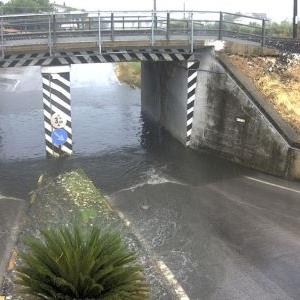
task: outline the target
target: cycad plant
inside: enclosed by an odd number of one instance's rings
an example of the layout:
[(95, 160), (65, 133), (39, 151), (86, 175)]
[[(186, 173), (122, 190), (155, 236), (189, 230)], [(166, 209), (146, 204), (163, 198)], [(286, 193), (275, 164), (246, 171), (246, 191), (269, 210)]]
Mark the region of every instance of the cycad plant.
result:
[(18, 276), (17, 283), (22, 286), (21, 292), (39, 299), (132, 299), (149, 299), (149, 288), (145, 280), (141, 267), (136, 264), (136, 255), (128, 250), (122, 242), (118, 233), (101, 229), (94, 227), (89, 230), (83, 230), (76, 226), (69, 228), (64, 226), (59, 229), (49, 229), (41, 231), (41, 239), (33, 238), (27, 239), (25, 242), (28, 247), (27, 251), (20, 254), (21, 258), (21, 266), (17, 268)]

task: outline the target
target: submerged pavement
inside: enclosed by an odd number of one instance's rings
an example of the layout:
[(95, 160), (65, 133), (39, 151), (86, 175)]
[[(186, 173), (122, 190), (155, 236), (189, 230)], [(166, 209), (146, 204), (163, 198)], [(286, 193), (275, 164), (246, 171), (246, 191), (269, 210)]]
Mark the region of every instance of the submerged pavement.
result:
[[(121, 210), (158, 258), (167, 266), (190, 299), (300, 299), (300, 193), (300, 185), (253, 172), (205, 152), (196, 153), (188, 150), (170, 137), (166, 137), (160, 129), (150, 127), (140, 115), (140, 92), (118, 83), (111, 64), (92, 65), (94, 64), (73, 66), (71, 74), (74, 140), (74, 156), (66, 160), (45, 160), (42, 90), (39, 68), (1, 70), (1, 77), (5, 79), (1, 87), (0, 120), (0, 193), (11, 196), (25, 198), (36, 185), (37, 178), (42, 174), (54, 176), (67, 170), (82, 168), (88, 175), (105, 193), (113, 196), (112, 204)], [(0, 259), (4, 254), (11, 238), (6, 228), (14, 228), (16, 217), (22, 204), (15, 200), (1, 198), (0, 203)], [(256, 180), (269, 181), (272, 185)], [(276, 184), (289, 188), (284, 189)]]
[(25, 201), (15, 198), (6, 198), (0, 194), (0, 287), (2, 282), (4, 273), (17, 236), (18, 231), (18, 227), (21, 216), (25, 207)]
[(300, 299), (300, 185), (257, 173), (259, 177), (242, 175), (224, 180), (203, 183), (199, 182), (192, 186), (174, 179), (140, 184), (134, 187), (114, 193), (112, 197), (112, 205), (123, 212), (134, 228), (141, 234), (158, 257), (167, 265), (190, 299)]

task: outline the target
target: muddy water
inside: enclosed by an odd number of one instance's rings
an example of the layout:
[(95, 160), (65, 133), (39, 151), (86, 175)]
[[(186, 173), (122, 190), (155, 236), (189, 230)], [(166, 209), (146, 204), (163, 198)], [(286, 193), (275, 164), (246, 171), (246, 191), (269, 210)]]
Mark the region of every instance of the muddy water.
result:
[[(196, 153), (185, 148), (160, 128), (151, 124), (141, 117), (140, 91), (119, 83), (110, 64), (72, 66), (71, 81), (74, 155), (68, 159), (54, 160), (45, 159), (41, 80), (38, 68), (11, 69), (0, 73), (0, 195), (15, 196), (27, 199), (29, 191), (33, 189), (40, 174), (54, 175), (73, 168), (83, 168), (99, 187), (111, 197), (111, 204), (121, 210), (158, 258), (166, 264), (191, 299), (300, 299), (299, 281), (300, 259), (299, 185), (247, 170), (207, 153)], [(264, 184), (259, 180), (252, 180), (242, 175), (249, 174), (274, 183)], [(293, 189), (280, 188), (287, 185)]]
[(41, 173), (55, 174), (71, 168), (82, 168), (108, 193), (112, 193), (122, 189), (147, 182), (156, 183), (172, 180), (179, 178), (192, 184), (202, 180), (206, 181), (215, 177), (226, 176), (230, 173), (240, 172), (235, 166), (206, 154), (201, 156), (188, 152), (184, 148), (161, 129), (150, 124), (142, 118), (140, 108), (140, 90), (131, 88), (119, 82), (116, 77), (113, 64), (72, 65), (71, 78), (72, 108), (74, 154), (73, 158), (55, 161), (45, 159), (41, 80), (39, 67), (32, 67), (1, 70), (0, 77), (1, 96), (0, 103), (0, 193), (5, 195), (26, 198), (29, 191), (34, 187), (37, 178)]

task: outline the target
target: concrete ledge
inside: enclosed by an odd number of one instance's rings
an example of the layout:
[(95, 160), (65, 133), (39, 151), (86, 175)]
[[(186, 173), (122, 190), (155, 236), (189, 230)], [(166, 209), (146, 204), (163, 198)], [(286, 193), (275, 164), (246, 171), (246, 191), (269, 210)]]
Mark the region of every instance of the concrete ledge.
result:
[(290, 146), (300, 149), (300, 137), (294, 129), (287, 124), (277, 112), (274, 108), (272, 104), (268, 101), (265, 98), (257, 89), (251, 81), (240, 71), (234, 66), (224, 54), (220, 54), (216, 57), (220, 63), (224, 68), (234, 79), (242, 89), (252, 100), (263, 113), (265, 116), (278, 131), (286, 140)]

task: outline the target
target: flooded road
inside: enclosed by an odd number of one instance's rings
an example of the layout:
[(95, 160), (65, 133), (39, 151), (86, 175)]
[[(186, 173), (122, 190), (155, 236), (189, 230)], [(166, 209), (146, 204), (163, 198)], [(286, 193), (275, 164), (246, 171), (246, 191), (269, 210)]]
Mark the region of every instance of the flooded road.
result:
[(292, 183), (246, 169), (205, 152), (197, 153), (186, 149), (160, 128), (149, 123), (140, 116), (140, 92), (118, 82), (111, 64), (92, 65), (72, 65), (71, 80), (73, 137), (75, 155), (68, 159), (54, 160), (45, 160), (41, 81), (39, 68), (12, 69), (0, 71), (0, 194), (13, 197), (28, 198), (28, 192), (33, 189), (40, 174), (54, 175), (73, 168), (82, 168), (106, 194), (111, 196), (112, 205), (123, 212), (133, 226), (144, 238), (149, 246), (168, 267), (190, 299), (300, 299), (300, 187), (298, 183)]
[(36, 179), (42, 173), (55, 174), (71, 168), (84, 168), (91, 177), (109, 194), (148, 180), (161, 181), (167, 180), (161, 175), (181, 178), (195, 183), (199, 180), (209, 181), (224, 176), (234, 176), (239, 174), (241, 169), (235, 165), (204, 153), (202, 157), (188, 151), (180, 144), (161, 129), (147, 122), (141, 117), (140, 91), (119, 83), (114, 72), (113, 64), (90, 64), (88, 65), (73, 65), (71, 73), (72, 117), (74, 152), (74, 156), (66, 160), (45, 160), (45, 154), (41, 81), (39, 68), (33, 67), (3, 70), (0, 74), (1, 89), (0, 116), (0, 162), (1, 166), (0, 187), (0, 192), (10, 196), (17, 196), (22, 197), (34, 187)]

